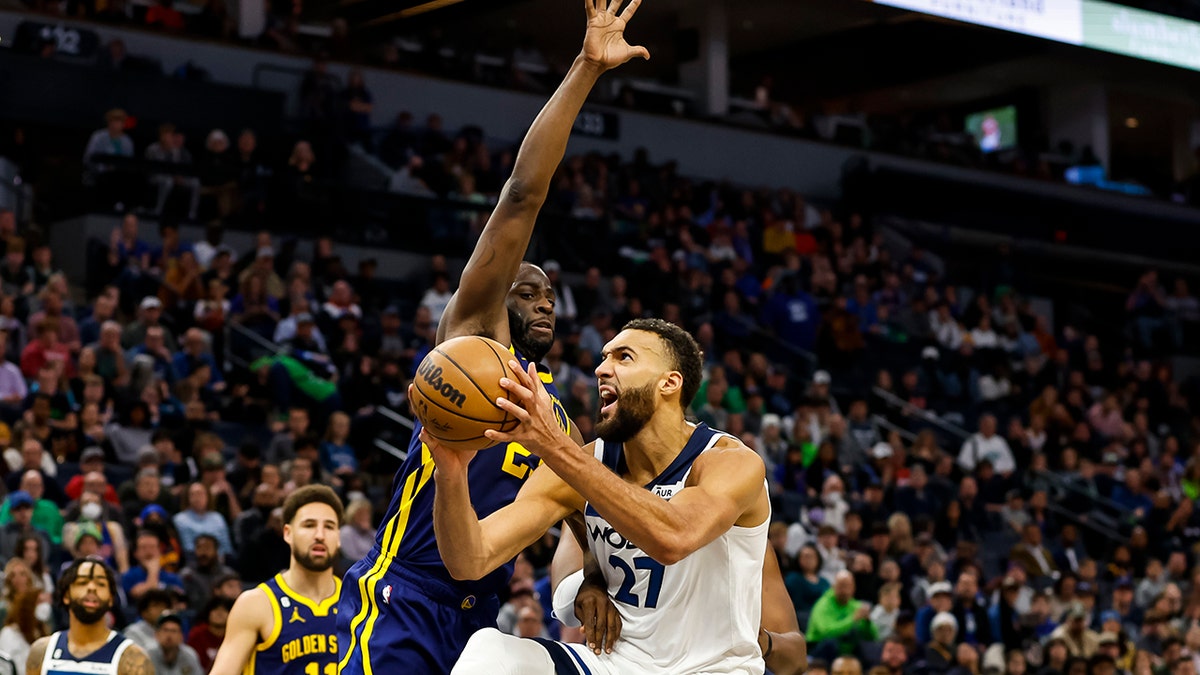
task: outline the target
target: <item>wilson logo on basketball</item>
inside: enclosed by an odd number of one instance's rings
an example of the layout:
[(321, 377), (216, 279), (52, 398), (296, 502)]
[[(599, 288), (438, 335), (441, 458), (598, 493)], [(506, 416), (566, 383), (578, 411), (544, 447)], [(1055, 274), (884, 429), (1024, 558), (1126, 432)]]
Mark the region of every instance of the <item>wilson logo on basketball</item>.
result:
[(467, 396), (448, 383), (443, 381), (442, 375), (443, 371), (442, 367), (434, 365), (426, 360), (422, 365), (417, 374), (435, 391), (457, 407), (462, 408)]

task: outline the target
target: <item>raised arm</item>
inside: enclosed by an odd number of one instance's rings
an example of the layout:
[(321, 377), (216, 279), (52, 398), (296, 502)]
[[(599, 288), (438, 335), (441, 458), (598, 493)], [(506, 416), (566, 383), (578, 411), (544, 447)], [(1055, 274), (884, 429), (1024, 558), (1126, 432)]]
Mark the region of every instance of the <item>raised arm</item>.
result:
[[(421, 439), (429, 448), (437, 468), (435, 474), (434, 527), (439, 550), (446, 568), (454, 579), (472, 580), (481, 578), (514, 558), (518, 553), (541, 537), (548, 529), (574, 511), (583, 510), (583, 500), (553, 472), (544, 467), (534, 471), (513, 502), (479, 522), (471, 503), (467, 477), (469, 464), (475, 454), (445, 449), (423, 430)], [(558, 432), (565, 442), (573, 444), (569, 437)]]
[(634, 0), (618, 15), (622, 0), (585, 0), (588, 21), (583, 47), (561, 84), (534, 121), (520, 147), (513, 170), (461, 276), (458, 290), (450, 301), (438, 326), (437, 342), (463, 335), (484, 335), (505, 344), (509, 342), (505, 297), (528, 247), (538, 212), (546, 199), (553, 174), (564, 155), (572, 126), (585, 100), (601, 74), (635, 57), (650, 58), (645, 47), (632, 47), (624, 40), (624, 29), (642, 1)]
[(209, 675), (241, 675), (260, 639), (264, 626), (273, 626), (271, 602), (259, 587), (242, 592), (228, 616), (226, 633)]

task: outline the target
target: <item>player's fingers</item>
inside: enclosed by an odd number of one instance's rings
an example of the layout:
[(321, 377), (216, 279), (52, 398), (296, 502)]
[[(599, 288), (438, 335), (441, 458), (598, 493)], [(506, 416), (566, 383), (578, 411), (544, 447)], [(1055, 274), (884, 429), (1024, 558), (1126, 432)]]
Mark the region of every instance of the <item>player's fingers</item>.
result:
[(514, 380), (507, 378), (502, 378), (499, 384), (511, 394), (510, 398), (514, 397), (523, 401), (527, 401), (533, 397), (533, 391), (526, 386)]
[(606, 652), (610, 654), (620, 635), (621, 629), (621, 618), (615, 607), (609, 607), (607, 614), (607, 621), (605, 638), (604, 643)]
[(632, 0), (619, 15), (621, 19), (627, 22), (633, 17), (641, 3), (641, 0)]
[(650, 53), (646, 47), (640, 46), (634, 46), (630, 48), (632, 53), (632, 57), (639, 57), (645, 60), (650, 60)]
[(608, 3), (607, 12), (612, 15), (615, 15), (623, 0), (609, 0)]
[(489, 429), (484, 431), (484, 435), (490, 440), (500, 443), (505, 443), (512, 442), (516, 440), (515, 436), (495, 430)]
[(522, 423), (529, 421), (531, 418), (529, 412), (519, 405), (508, 399), (499, 397), (496, 401), (496, 405), (510, 414), (514, 415)]

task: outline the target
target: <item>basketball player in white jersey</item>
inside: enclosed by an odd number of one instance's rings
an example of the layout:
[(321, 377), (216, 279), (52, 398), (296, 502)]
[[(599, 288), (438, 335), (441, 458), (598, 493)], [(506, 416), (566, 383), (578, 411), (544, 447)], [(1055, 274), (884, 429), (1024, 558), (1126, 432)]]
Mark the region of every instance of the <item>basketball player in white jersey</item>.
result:
[(603, 403), (596, 429), (601, 439), (581, 449), (558, 431), (550, 401), (535, 371), (517, 373), (516, 380), (502, 379), (509, 396), (496, 403), (520, 421), (511, 433), (486, 432), (496, 442), (519, 442), (542, 458), (546, 466), (534, 472), (514, 502), (480, 522), (471, 508), (466, 475), (473, 454), (446, 450), (427, 437), (438, 469), (434, 517), (440, 553), (450, 573), (462, 579), (479, 578), (513, 557), (552, 526), (574, 512), (584, 513), (587, 540), (622, 618), (622, 633), (611, 652), (596, 654), (583, 646), (514, 638), (489, 628), (475, 634), (454, 669), (455, 674), (487, 672), (491, 675), (584, 674), (637, 675), (726, 673), (756, 675), (764, 672), (763, 650), (759, 643), (763, 565), (770, 512), (764, 466), (758, 455), (730, 435), (685, 421), (684, 410), (701, 383), (701, 353), (693, 338), (678, 326), (654, 318), (630, 322), (604, 349), (596, 374)]
[(31, 647), (26, 666), (26, 675), (154, 675), (153, 665), (144, 651), (125, 636), (108, 628), (105, 618), (113, 607), (116, 584), (115, 573), (102, 562), (84, 558), (73, 563), (61, 576), (56, 589), (56, 601), (69, 609), (69, 628), (38, 640)]

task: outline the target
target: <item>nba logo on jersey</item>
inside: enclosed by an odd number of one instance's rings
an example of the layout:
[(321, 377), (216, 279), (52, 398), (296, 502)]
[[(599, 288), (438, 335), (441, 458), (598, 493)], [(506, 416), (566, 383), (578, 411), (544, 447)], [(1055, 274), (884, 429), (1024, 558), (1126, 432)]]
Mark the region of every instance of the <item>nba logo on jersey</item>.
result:
[(390, 598), (392, 591), (392, 586), (389, 584), (384, 587), (382, 591), (382, 599), (385, 604), (390, 604)]

